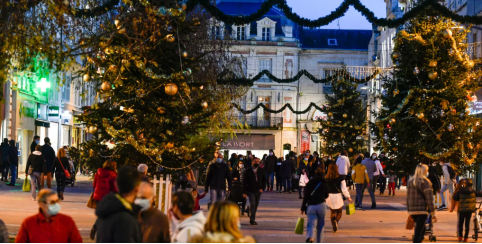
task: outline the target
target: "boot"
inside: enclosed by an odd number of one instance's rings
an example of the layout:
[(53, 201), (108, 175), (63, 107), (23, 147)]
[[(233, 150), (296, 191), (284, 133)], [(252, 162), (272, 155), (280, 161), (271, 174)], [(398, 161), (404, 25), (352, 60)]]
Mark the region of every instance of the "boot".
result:
[(60, 200), (64, 201), (62, 200), (64, 200), (63, 193), (64, 192), (60, 192), (59, 195)]

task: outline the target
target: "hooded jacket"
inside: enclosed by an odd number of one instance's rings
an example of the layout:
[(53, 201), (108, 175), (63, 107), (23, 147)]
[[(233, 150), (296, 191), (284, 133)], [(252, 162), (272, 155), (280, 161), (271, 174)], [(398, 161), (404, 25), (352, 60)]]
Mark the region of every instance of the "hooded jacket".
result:
[(0, 146), (0, 150), (1, 160), (3, 162), (7, 162), (8, 160), (8, 154), (9, 144), (5, 142), (2, 142)]
[(98, 218), (95, 224), (97, 227), (97, 234), (96, 243), (138, 243), (142, 242), (142, 237), (139, 225), (133, 209), (133, 205), (128, 202), (119, 195), (114, 193), (109, 193), (97, 206), (95, 213), (98, 217)]
[(181, 222), (180, 222), (174, 218), (172, 219), (170, 224), (171, 228), (171, 241), (174, 243), (187, 243), (191, 237), (199, 235), (203, 235), (204, 231), (204, 227), (206, 220), (205, 216), (203, 215), (202, 211), (197, 211), (190, 217)]
[(347, 175), (349, 171), (350, 167), (350, 162), (347, 156), (341, 155), (337, 158), (336, 163), (337, 167), (338, 165), (338, 171), (340, 175)]
[(117, 174), (113, 171), (108, 169), (101, 168), (100, 167), (94, 177), (93, 188), (94, 186), (94, 194), (93, 198), (97, 201), (101, 201), (103, 197), (110, 193), (110, 192), (114, 192), (117, 193), (118, 191), (116, 183)]
[(49, 145), (48, 144), (44, 144), (42, 147), (42, 151), (41, 151), (45, 158), (45, 169), (44, 173), (47, 173), (52, 172), (53, 168), (53, 165), (55, 156), (55, 152), (53, 148)]
[(32, 166), (33, 170), (33, 172), (37, 172), (39, 173), (43, 172), (43, 167), (45, 160), (45, 159), (40, 151), (35, 151), (31, 154), (30, 154), (28, 158), (25, 172), (28, 172), (29, 167)]

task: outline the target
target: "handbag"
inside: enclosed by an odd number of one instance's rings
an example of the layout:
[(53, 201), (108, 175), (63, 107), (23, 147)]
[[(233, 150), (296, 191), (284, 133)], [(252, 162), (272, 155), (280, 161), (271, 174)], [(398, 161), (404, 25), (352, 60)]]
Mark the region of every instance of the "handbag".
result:
[(346, 215), (351, 215), (355, 213), (355, 207), (354, 203), (349, 203), (351, 204), (346, 205)]
[(295, 234), (297, 234), (302, 235), (304, 230), (304, 218), (300, 217), (299, 217), (297, 222), (296, 225), (295, 230)]
[(406, 222), (406, 229), (409, 230), (413, 230), (415, 226), (415, 222), (412, 216), (410, 215), (409, 215)]
[(64, 171), (64, 173), (66, 177), (67, 178), (71, 178), (70, 172), (64, 168), (64, 167), (60, 159), (59, 158), (59, 162), (61, 166)]
[(29, 192), (31, 191), (31, 187), (28, 177), (26, 177), (23, 183), (22, 190), (25, 192)]
[(89, 199), (87, 203), (87, 207), (92, 208), (90, 209), (95, 209), (97, 206), (97, 201), (93, 198), (94, 196), (94, 192), (92, 192)]

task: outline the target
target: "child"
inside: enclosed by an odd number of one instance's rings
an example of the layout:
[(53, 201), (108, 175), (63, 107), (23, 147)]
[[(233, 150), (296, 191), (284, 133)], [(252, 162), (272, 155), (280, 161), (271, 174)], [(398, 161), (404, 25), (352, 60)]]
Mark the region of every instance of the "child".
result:
[(397, 177), (392, 170), (391, 172), (390, 170), (389, 175), (389, 183), (388, 187), (389, 191), (389, 195), (390, 197), (392, 190), (393, 192), (393, 198), (395, 195), (395, 186), (397, 178)]
[(464, 235), (463, 242), (468, 242), (468, 238), (470, 229), (470, 222), (472, 215), (475, 211), (477, 202), (476, 197), (482, 197), (482, 192), (477, 192), (472, 189), (473, 183), (471, 179), (463, 179), (460, 180), (454, 193), (452, 198), (452, 202), (450, 207), (449, 212), (453, 212), (457, 204), (458, 227), (457, 229), (458, 235), (458, 241), (461, 242), (462, 240), (463, 227), (465, 222), (465, 231)]
[(193, 197), (195, 200), (194, 209), (192, 210), (196, 211), (201, 210), (199, 202), (201, 198), (202, 199), (206, 196), (206, 192), (205, 192), (202, 194), (200, 196), (196, 188), (193, 188), (191, 191), (191, 193)]

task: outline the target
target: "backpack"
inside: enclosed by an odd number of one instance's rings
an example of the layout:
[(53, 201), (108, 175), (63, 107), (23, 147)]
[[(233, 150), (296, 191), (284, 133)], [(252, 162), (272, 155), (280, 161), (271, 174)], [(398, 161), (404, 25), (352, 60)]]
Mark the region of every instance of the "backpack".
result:
[(454, 180), (456, 176), (454, 171), (452, 167), (450, 166), (446, 166), (449, 174), (450, 175), (450, 179), (453, 180)]

